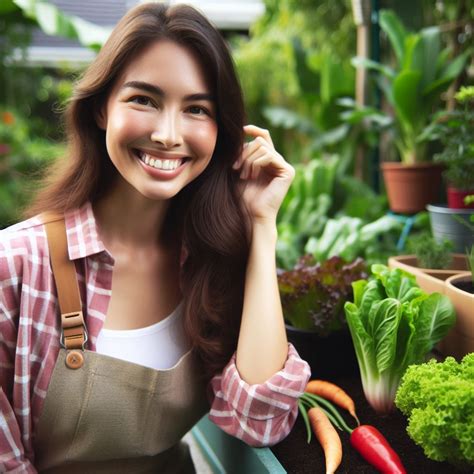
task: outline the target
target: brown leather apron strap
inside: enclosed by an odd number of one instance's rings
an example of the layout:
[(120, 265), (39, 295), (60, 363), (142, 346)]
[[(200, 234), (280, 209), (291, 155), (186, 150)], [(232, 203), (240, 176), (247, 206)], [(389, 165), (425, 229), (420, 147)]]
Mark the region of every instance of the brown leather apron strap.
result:
[(62, 329), (61, 338), (61, 344), (67, 349), (80, 349), (84, 350), (84, 346), (87, 340), (87, 332), (83, 316), (81, 301), (74, 262), (69, 260), (66, 230), (64, 216), (46, 213), (41, 216), (45, 226), (53, 274), (56, 285), (61, 316), (61, 325)]

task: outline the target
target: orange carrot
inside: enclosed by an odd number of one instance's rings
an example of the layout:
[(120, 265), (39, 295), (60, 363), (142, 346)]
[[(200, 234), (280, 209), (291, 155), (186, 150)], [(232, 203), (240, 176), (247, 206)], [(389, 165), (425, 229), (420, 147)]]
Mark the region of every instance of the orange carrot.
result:
[(308, 417), (312, 427), (313, 431), (321, 445), (324, 451), (326, 468), (326, 474), (333, 474), (341, 463), (342, 457), (342, 446), (340, 437), (325, 413), (318, 407), (313, 407), (308, 410)]
[(354, 402), (346, 392), (336, 385), (330, 382), (322, 380), (315, 379), (309, 381), (306, 387), (305, 391), (322, 397), (330, 401), (347, 410), (356, 420), (359, 425), (360, 423), (356, 414)]

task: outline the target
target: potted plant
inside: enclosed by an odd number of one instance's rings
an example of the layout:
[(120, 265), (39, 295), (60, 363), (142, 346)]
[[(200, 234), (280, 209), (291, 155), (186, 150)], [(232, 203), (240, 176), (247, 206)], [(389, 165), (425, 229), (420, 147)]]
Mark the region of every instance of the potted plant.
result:
[(389, 268), (400, 268), (414, 275), (418, 284), (422, 290), (428, 293), (438, 292), (443, 294), (445, 291), (445, 280), (451, 276), (464, 272), (468, 270), (468, 260), (465, 254), (457, 253), (451, 253), (453, 245), (450, 241), (446, 240), (440, 243), (435, 240), (430, 234), (420, 233), (408, 241), (409, 254), (390, 257), (388, 261)]
[(359, 258), (348, 264), (339, 257), (333, 257), (321, 263), (316, 263), (311, 255), (304, 255), (292, 270), (278, 270), (278, 280), (288, 339), (295, 346), (301, 357), (309, 363), (312, 371), (312, 377), (329, 377), (341, 374), (348, 374), (357, 370), (357, 365), (351, 339), (344, 316), (343, 303), (352, 297), (352, 282), (367, 276), (364, 261)]
[(449, 60), (449, 50), (441, 48), (441, 33), (438, 27), (425, 28), (415, 33), (408, 32), (394, 12), (386, 10), (380, 13), (380, 26), (386, 34), (395, 53), (396, 63), (394, 68), (367, 59), (355, 58), (353, 64), (367, 68), (375, 72), (378, 83), (392, 109), (392, 129), (397, 150), (401, 159), (401, 163), (388, 162), (381, 164), (391, 210), (395, 212), (411, 214), (424, 210), (426, 205), (437, 200), (441, 180), (442, 164), (432, 162), (429, 158), (422, 132), (431, 123), (433, 109), (438, 105), (441, 93), (446, 90), (463, 69), (470, 51)]
[(474, 208), (474, 202), (465, 205), (464, 200), (466, 196), (474, 194), (474, 86), (463, 87), (456, 93), (455, 98), (464, 108), (444, 113), (432, 129), (432, 138), (439, 139), (444, 147), (442, 152), (434, 155), (434, 161), (443, 164), (446, 168), (443, 174), (447, 184), (447, 193), (448, 207), (453, 209), (468, 208)]
[[(474, 351), (474, 244), (471, 246), (467, 255), (470, 271), (452, 276), (446, 280), (445, 294), (450, 298), (455, 308), (457, 316), (456, 323), (446, 338), (440, 345), (440, 351), (447, 355), (452, 355), (459, 359), (466, 354)], [(474, 216), (471, 216), (471, 222), (466, 225), (474, 234)]]
[[(474, 209), (465, 208), (463, 209), (452, 209), (445, 205), (435, 205), (431, 204), (427, 206), (429, 212), (430, 223), (433, 235), (438, 242), (447, 238), (453, 243), (455, 252), (462, 252), (474, 245), (474, 226), (469, 223), (474, 221)], [(467, 206), (474, 203), (474, 195), (468, 195), (463, 199)]]

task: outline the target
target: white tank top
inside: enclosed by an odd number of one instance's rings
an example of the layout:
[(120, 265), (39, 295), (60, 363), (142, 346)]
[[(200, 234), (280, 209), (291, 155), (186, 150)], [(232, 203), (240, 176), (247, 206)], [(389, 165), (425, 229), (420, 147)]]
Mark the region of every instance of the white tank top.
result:
[(187, 351), (186, 341), (182, 324), (182, 312), (183, 302), (180, 303), (173, 312), (164, 319), (150, 326), (131, 330), (118, 330), (102, 328), (98, 336), (96, 344), (96, 352), (158, 370), (168, 369), (174, 366)]

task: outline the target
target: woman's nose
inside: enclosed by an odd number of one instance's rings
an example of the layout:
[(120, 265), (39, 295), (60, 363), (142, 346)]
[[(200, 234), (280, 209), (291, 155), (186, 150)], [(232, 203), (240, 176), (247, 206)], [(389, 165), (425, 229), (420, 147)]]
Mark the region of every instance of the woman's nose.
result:
[(164, 147), (168, 149), (174, 148), (179, 146), (183, 143), (181, 134), (179, 118), (176, 114), (170, 111), (162, 113), (156, 123), (154, 128), (155, 128), (151, 135), (151, 140), (156, 143), (160, 143)]

